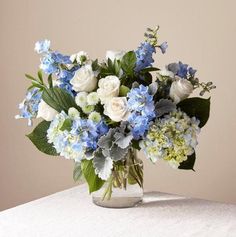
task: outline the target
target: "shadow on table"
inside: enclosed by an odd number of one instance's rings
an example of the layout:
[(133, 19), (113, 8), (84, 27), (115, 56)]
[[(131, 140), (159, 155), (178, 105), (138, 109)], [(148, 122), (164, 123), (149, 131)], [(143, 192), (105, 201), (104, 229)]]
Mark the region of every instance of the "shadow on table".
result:
[(196, 206), (200, 205), (202, 206), (205, 202), (207, 205), (207, 201), (204, 200), (191, 198), (174, 195), (164, 193), (152, 192), (146, 192), (144, 195), (143, 201), (141, 205), (137, 206), (141, 208), (150, 207), (167, 207), (165, 206), (171, 207), (169, 206), (175, 207), (179, 206), (179, 207), (184, 205), (185, 206)]

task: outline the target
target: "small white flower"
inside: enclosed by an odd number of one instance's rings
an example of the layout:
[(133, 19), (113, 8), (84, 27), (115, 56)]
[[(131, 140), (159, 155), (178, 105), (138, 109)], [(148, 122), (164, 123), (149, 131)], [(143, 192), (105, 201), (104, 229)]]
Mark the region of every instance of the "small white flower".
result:
[(193, 91), (193, 86), (190, 81), (186, 80), (188, 79), (183, 79), (178, 77), (176, 80), (177, 81), (172, 82), (170, 89), (170, 96), (173, 100), (175, 103), (179, 103), (182, 100), (187, 98)]
[(87, 97), (88, 93), (86, 92), (80, 92), (76, 95), (75, 100), (76, 104), (81, 107), (83, 107), (87, 105)]
[(99, 102), (99, 98), (97, 92), (92, 92), (90, 93), (89, 93), (87, 97), (87, 101), (88, 105), (95, 105)]
[(100, 113), (99, 113), (95, 111), (91, 113), (90, 113), (88, 117), (89, 119), (97, 123), (101, 121), (101, 117)]
[(127, 120), (129, 114), (128, 110), (127, 101), (126, 97), (112, 97), (109, 102), (107, 102), (104, 106), (104, 114), (111, 118), (113, 121), (118, 122)]
[(173, 78), (174, 78), (174, 74), (171, 70), (170, 72), (165, 66), (165, 68), (159, 71), (158, 72), (159, 75), (168, 77)]
[(80, 64), (81, 66), (81, 64), (89, 62), (89, 57), (87, 53), (88, 52), (81, 51), (77, 53), (70, 56), (70, 59), (73, 63), (76, 59), (76, 62)]
[(124, 55), (125, 55), (125, 51), (116, 51), (108, 50), (106, 53), (106, 59), (108, 60), (109, 57), (111, 60), (112, 61), (116, 60), (114, 59), (118, 60), (121, 60)]
[(82, 108), (82, 109), (85, 114), (89, 114), (94, 111), (94, 106), (92, 105), (87, 105), (83, 107)]
[(82, 92), (80, 91), (90, 92), (94, 90), (96, 88), (97, 84), (97, 79), (95, 76), (95, 74), (92, 69), (91, 65), (86, 65), (84, 66), (83, 66), (79, 69), (76, 72), (74, 76), (70, 81), (71, 85), (72, 83), (73, 89), (77, 92)]
[(72, 107), (70, 109), (69, 107), (68, 113), (69, 117), (73, 118), (77, 118), (80, 117), (80, 113), (79, 112), (76, 108)]
[(116, 97), (119, 95), (120, 81), (118, 77), (114, 76), (106, 76), (106, 77), (99, 80), (98, 85), (99, 88), (98, 88), (97, 92), (102, 104), (104, 104), (110, 100), (111, 98)]
[(55, 109), (51, 108), (50, 106), (41, 99), (41, 100), (38, 106), (38, 111), (37, 118), (41, 118), (40, 117), (47, 121), (52, 121), (54, 118), (58, 113)]

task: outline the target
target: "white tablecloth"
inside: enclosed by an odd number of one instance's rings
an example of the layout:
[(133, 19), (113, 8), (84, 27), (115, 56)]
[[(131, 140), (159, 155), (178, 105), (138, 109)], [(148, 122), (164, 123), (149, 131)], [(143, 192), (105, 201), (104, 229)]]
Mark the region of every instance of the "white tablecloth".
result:
[(161, 193), (155, 192), (146, 193), (144, 199), (144, 203), (137, 207), (124, 209), (111, 209), (98, 207), (91, 203), (91, 198), (87, 192), (87, 188), (84, 184), (77, 187), (42, 198), (17, 207), (0, 212), (0, 237), (88, 237), (92, 236), (97, 237), (158, 237), (188, 237), (193, 236), (200, 237), (204, 236), (209, 237), (236, 237), (236, 205), (225, 204)]

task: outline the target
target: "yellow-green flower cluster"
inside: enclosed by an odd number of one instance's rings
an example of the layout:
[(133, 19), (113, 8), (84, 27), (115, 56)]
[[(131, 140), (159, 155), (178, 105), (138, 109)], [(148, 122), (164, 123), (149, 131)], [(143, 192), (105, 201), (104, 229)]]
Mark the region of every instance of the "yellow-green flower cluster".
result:
[(195, 148), (197, 144), (197, 136), (200, 132), (199, 123), (201, 122), (194, 117), (190, 118), (187, 114), (179, 110), (177, 110), (165, 116), (164, 117), (156, 120), (153, 125), (151, 125), (146, 137), (147, 138), (140, 142), (140, 145), (144, 152), (151, 161), (155, 162), (159, 159), (166, 160), (172, 167), (177, 168), (183, 161), (187, 160), (188, 156), (193, 154)]

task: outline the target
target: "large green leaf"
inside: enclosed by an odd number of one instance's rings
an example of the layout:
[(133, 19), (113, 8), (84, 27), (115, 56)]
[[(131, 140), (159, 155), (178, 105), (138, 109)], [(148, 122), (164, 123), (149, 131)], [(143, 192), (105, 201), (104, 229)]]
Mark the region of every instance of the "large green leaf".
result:
[(131, 75), (132, 77), (133, 73), (136, 63), (136, 55), (134, 51), (130, 51), (126, 53), (123, 57), (121, 62), (121, 66), (123, 70), (127, 75)]
[(194, 117), (194, 116), (201, 121), (199, 127), (203, 127), (207, 122), (209, 117), (210, 111), (210, 97), (209, 99), (205, 99), (196, 97), (192, 98), (188, 98), (184, 100), (177, 104), (177, 107), (181, 109), (183, 111), (189, 115), (187, 116)]
[(49, 127), (50, 123), (51, 122), (43, 121), (42, 122), (37, 125), (37, 126), (33, 131), (33, 132), (27, 135), (26, 135), (37, 148), (42, 152), (46, 154), (55, 156), (59, 155), (56, 151), (56, 149), (51, 145), (53, 144), (48, 143), (47, 136), (47, 131)]
[(83, 160), (81, 164), (82, 172), (88, 184), (89, 188), (89, 192), (91, 193), (100, 189), (103, 185), (105, 181), (101, 179), (95, 174), (95, 170), (94, 169), (92, 160)]
[(183, 169), (190, 170), (190, 169), (194, 171), (193, 167), (194, 167), (196, 156), (195, 152), (190, 156), (187, 157), (189, 158), (185, 161), (181, 162), (179, 167), (177, 168), (179, 169)]
[(48, 105), (56, 110), (56, 111), (61, 112), (62, 110), (66, 112), (67, 112), (69, 108), (74, 107), (79, 110), (79, 109), (76, 104), (74, 98), (64, 90), (60, 88), (56, 87), (52, 88), (44, 89), (42, 96), (42, 98)]

